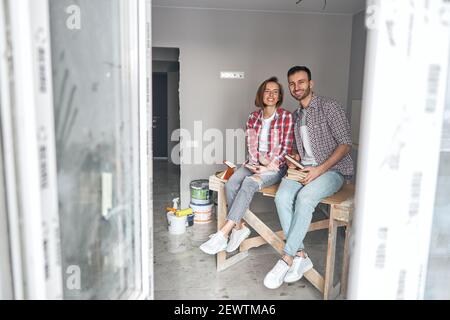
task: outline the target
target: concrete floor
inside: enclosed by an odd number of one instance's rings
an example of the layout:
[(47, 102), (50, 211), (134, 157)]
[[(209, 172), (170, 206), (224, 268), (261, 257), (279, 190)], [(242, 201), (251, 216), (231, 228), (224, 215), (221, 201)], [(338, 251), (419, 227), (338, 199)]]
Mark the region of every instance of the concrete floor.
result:
[[(208, 225), (188, 227), (185, 234), (177, 236), (168, 233), (165, 208), (172, 204), (172, 199), (179, 196), (179, 167), (163, 161), (154, 161), (154, 195), (153, 199), (154, 215), (154, 283), (155, 299), (171, 300), (176, 299), (232, 299), (236, 300), (255, 299), (290, 299), (307, 300), (322, 299), (321, 293), (304, 278), (293, 284), (283, 284), (279, 289), (271, 290), (264, 287), (263, 280), (267, 272), (272, 268), (279, 258), (277, 253), (271, 246), (266, 245), (249, 250), (249, 257), (226, 270), (217, 273), (215, 256), (205, 254), (198, 248), (205, 236), (216, 232), (216, 220)], [(316, 269), (319, 273), (324, 274), (326, 249), (327, 245), (327, 230), (322, 230), (309, 233), (304, 241), (306, 249), (313, 262)], [(272, 229), (281, 230), (273, 199), (256, 194), (250, 208)], [(338, 245), (336, 259), (335, 282), (339, 282), (343, 244), (343, 232), (340, 228), (338, 235)], [(326, 216), (318, 210), (312, 220), (320, 220)], [(251, 237), (257, 234), (253, 230)]]

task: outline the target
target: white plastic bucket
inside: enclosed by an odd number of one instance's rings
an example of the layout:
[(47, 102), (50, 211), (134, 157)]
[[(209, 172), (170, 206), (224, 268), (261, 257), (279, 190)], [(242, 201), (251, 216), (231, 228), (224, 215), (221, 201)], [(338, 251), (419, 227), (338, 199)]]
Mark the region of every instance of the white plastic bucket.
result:
[(213, 204), (198, 205), (191, 203), (190, 206), (195, 214), (194, 219), (194, 224), (206, 224), (212, 222), (212, 212)]
[(173, 213), (168, 211), (167, 216), (169, 233), (172, 234), (177, 235), (185, 233), (186, 229), (186, 222), (187, 218), (186, 216), (178, 217)]

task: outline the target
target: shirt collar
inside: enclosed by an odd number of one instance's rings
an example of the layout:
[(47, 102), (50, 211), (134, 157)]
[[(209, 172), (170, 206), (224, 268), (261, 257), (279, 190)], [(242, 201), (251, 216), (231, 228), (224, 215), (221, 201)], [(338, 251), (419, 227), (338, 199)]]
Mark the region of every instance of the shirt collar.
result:
[[(279, 116), (282, 112), (281, 107), (277, 107), (274, 113), (274, 115), (275, 115), (273, 120), (279, 119), (278, 118)], [(258, 114), (258, 119), (256, 120), (263, 122), (261, 121), (265, 118), (263, 118), (263, 109), (261, 109)]]
[(317, 105), (317, 97), (313, 91), (312, 96), (312, 97), (308, 108), (304, 108), (299, 105), (298, 110), (300, 113), (302, 109), (307, 110), (311, 108), (315, 108)]

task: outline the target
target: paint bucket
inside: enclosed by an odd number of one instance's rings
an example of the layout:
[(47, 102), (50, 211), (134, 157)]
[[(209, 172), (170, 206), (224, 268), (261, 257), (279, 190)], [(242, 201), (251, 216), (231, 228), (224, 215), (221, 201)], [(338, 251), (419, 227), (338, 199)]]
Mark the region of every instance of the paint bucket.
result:
[(202, 244), (210, 239), (209, 236), (214, 233), (217, 232), (216, 226), (214, 223), (210, 223), (204, 224), (194, 223), (194, 224), (191, 230), (192, 235), (190, 238), (192, 247), (198, 247)]
[(189, 227), (193, 226), (194, 222), (194, 220), (195, 214), (189, 214), (187, 217), (186, 226)]
[(213, 204), (196, 205), (196, 204), (191, 203), (190, 206), (192, 209), (195, 215), (194, 220), (194, 224), (206, 224), (212, 222), (212, 212)]
[(178, 217), (173, 213), (168, 211), (167, 216), (169, 233), (175, 235), (183, 234), (186, 230), (186, 224), (187, 218), (186, 216)]
[(210, 198), (209, 181), (207, 180), (195, 180), (190, 183), (191, 195), (191, 203), (195, 205), (201, 205), (210, 204)]

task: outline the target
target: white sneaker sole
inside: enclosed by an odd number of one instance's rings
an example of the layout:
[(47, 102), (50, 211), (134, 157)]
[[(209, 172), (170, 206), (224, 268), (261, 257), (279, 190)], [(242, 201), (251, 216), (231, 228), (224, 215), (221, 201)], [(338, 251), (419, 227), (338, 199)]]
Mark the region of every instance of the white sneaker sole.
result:
[(306, 268), (300, 276), (289, 280), (288, 279), (287, 281), (285, 276), (284, 282), (287, 283), (293, 283), (298, 281), (303, 277), (304, 273), (308, 272), (309, 271), (313, 268), (313, 264), (311, 262), (311, 264), (306, 267)]
[(212, 255), (214, 255), (220, 252), (225, 250), (227, 248), (225, 247), (224, 247), (215, 252), (213, 251), (211, 251), (201, 246), (199, 248), (205, 253)]
[(238, 242), (238, 245), (234, 248), (232, 248), (227, 245), (226, 250), (226, 252), (230, 253), (236, 250), (244, 240), (248, 238), (251, 233), (250, 229), (247, 229), (247, 233), (246, 231), (245, 235), (242, 240)]
[(264, 286), (269, 289), (273, 290), (274, 289), (278, 289), (283, 283), (282, 281), (279, 285), (275, 286), (271, 286), (267, 284), (266, 283), (264, 280)]

